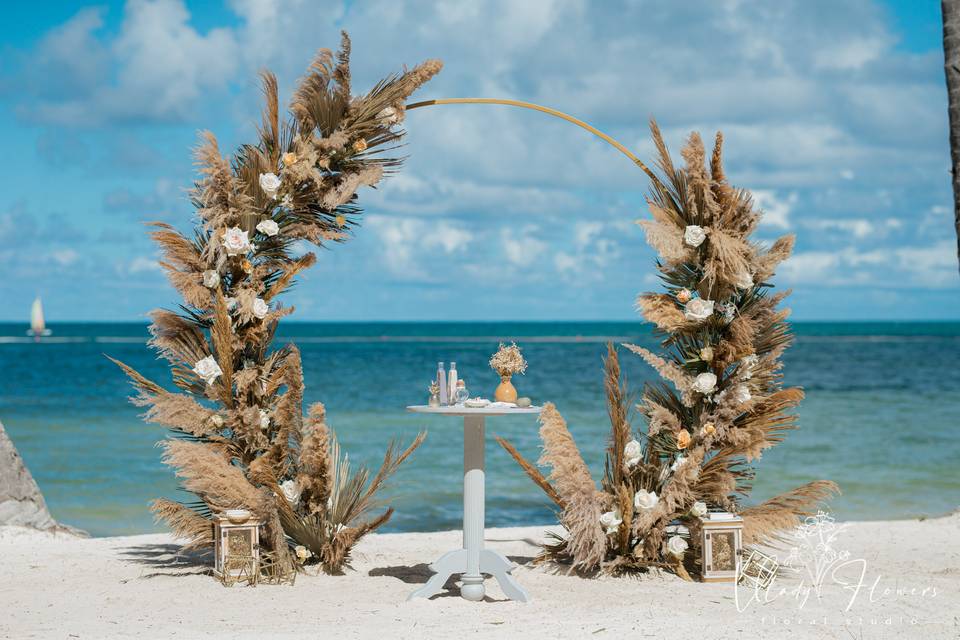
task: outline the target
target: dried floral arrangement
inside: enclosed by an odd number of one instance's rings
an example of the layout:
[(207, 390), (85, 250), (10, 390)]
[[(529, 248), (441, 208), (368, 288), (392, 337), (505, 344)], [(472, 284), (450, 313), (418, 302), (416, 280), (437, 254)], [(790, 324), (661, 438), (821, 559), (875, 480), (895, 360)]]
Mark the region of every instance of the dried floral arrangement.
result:
[(211, 519), (229, 508), (245, 508), (266, 523), (260, 544), (286, 566), (308, 559), (332, 574), (342, 570), (356, 541), (391, 518), (392, 508), (373, 515), (382, 505), (376, 495), (387, 479), (423, 441), (422, 433), (403, 451), (391, 443), (376, 474), (364, 468), (352, 469), (327, 423), (323, 404), (314, 404), (303, 416), (304, 385), (299, 351), (293, 344), (270, 350), (279, 320), (294, 310), (278, 303), (299, 272), (315, 264), (314, 253), (294, 254), (299, 241), (321, 246), (346, 240), (360, 213), (356, 193), (360, 186), (373, 186), (402, 162), (380, 154), (395, 149), (401, 138), (405, 99), (442, 69), (440, 61), (432, 60), (378, 82), (368, 93), (357, 97), (351, 92), (350, 41), (344, 32), (339, 52), (320, 50), (294, 92), (288, 115), (281, 120), (276, 78), (268, 72), (261, 74), (266, 105), (257, 145), (243, 145), (231, 158), (224, 158), (212, 133), (204, 133), (196, 154), (201, 176), (191, 195), (199, 221), (189, 236), (158, 222), (152, 236), (163, 252), (161, 264), (184, 301), (179, 311), (159, 310), (151, 312), (151, 347), (170, 363), (176, 394), (117, 361), (139, 393), (131, 401), (147, 408), (144, 419), (170, 428), (173, 435), (162, 443), (164, 463), (174, 467), (184, 489), (197, 497), (191, 503), (157, 499), (151, 510), (192, 546), (212, 545)]
[(524, 374), (527, 367), (527, 363), (523, 357), (520, 349), (514, 341), (508, 346), (501, 342), (497, 351), (491, 358), (489, 362), (490, 367), (501, 376), (509, 375)]
[(664, 568), (686, 578), (695, 570), (700, 535), (699, 517), (714, 509), (738, 513), (744, 518), (744, 544), (773, 543), (838, 489), (832, 481), (815, 481), (746, 509), (741, 502), (750, 493), (756, 459), (796, 426), (793, 410), (804, 396), (800, 388), (782, 388), (780, 357), (792, 339), (786, 320), (790, 311), (776, 308), (788, 293), (768, 294), (775, 267), (791, 254), (793, 236), (781, 237), (766, 250), (749, 240), (761, 217), (748, 191), (730, 186), (724, 174), (721, 157), (722, 135), (718, 135), (709, 161), (699, 134), (692, 134), (682, 152), (684, 166), (675, 167), (655, 122), (651, 124), (662, 176), (647, 169), (653, 187), (648, 203), (653, 219), (640, 221), (649, 244), (659, 253), (658, 269), (666, 292), (641, 294), (637, 306), (662, 340), (662, 355), (631, 344), (624, 345), (656, 369), (664, 381), (646, 385), (636, 409), (646, 425), (646, 433), (635, 433), (630, 423), (631, 407), (615, 347), (608, 345), (605, 386), (611, 430), (604, 475), (598, 489), (562, 416), (552, 404), (546, 404), (539, 422), (543, 451), (538, 463), (550, 467), (549, 477), (524, 458), (509, 441), (497, 439), (554, 503), (566, 533), (546, 543), (539, 559), (571, 564), (572, 571), (618, 573)]

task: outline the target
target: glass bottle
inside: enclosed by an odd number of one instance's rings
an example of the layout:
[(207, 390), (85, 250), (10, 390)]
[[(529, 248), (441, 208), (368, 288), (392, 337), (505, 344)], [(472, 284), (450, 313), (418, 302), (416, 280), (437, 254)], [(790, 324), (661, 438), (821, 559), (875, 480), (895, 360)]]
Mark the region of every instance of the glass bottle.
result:
[(456, 404), (461, 405), (469, 398), (469, 394), (463, 379), (459, 379), (457, 382), (455, 397)]
[(457, 377), (458, 378), (456, 367), (456, 362), (451, 361), (447, 388), (448, 398), (447, 398), (449, 406), (456, 404)]
[(447, 384), (448, 384), (446, 372), (445, 371), (443, 362), (438, 362), (437, 382), (439, 386), (439, 398), (441, 406), (444, 406), (448, 404)]

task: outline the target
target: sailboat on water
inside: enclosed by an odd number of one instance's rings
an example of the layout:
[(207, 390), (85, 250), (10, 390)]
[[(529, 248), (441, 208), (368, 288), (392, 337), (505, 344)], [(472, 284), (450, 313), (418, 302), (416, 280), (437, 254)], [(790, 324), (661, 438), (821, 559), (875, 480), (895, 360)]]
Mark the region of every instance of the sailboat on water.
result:
[(46, 328), (41, 299), (39, 295), (34, 301), (31, 308), (31, 316), (30, 323), (31, 327), (27, 332), (27, 336), (33, 336), (36, 342), (41, 337), (51, 335), (51, 330)]

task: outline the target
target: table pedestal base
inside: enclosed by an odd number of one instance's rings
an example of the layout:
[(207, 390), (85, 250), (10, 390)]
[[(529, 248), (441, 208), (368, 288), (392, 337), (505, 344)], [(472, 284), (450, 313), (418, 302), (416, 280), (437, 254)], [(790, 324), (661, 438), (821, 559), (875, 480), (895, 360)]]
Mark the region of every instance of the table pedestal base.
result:
[(411, 594), (408, 599), (420, 597), (428, 598), (440, 592), (451, 575), (462, 574), (461, 597), (471, 601), (481, 601), (485, 594), (483, 573), (491, 575), (497, 579), (503, 592), (512, 600), (530, 602), (530, 596), (510, 574), (515, 565), (497, 551), (484, 549), (483, 531), (484, 527), (485, 495), (484, 449), (485, 425), (483, 416), (464, 416), (464, 493), (463, 548), (447, 553), (430, 566), (435, 573), (425, 585)]
[(459, 549), (447, 553), (429, 566), (435, 573), (424, 586), (410, 594), (408, 601), (418, 597), (429, 598), (441, 592), (446, 582), (452, 575), (463, 574), (462, 579), (461, 595), (465, 600), (480, 601), (485, 597), (484, 574), (488, 574), (496, 578), (501, 589), (508, 598), (522, 602), (529, 602), (531, 598), (510, 573), (516, 566), (500, 553), (487, 549), (480, 550), (480, 564), (479, 575), (471, 575), (467, 573), (467, 549)]

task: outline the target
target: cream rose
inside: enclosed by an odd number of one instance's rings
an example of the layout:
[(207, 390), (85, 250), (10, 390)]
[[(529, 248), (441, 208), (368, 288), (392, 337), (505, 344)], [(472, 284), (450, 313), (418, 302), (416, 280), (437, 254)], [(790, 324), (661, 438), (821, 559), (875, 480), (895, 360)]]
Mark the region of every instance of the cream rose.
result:
[(753, 375), (754, 369), (760, 360), (756, 354), (751, 354), (741, 359), (739, 371), (741, 379), (747, 380), (751, 379)]
[(203, 272), (202, 279), (203, 285), (208, 288), (214, 288), (218, 286), (220, 282), (220, 278), (218, 272), (213, 270), (207, 270)]
[(615, 510), (603, 513), (600, 517), (601, 526), (603, 526), (607, 534), (617, 533), (616, 532), (622, 522), (622, 516), (619, 510), (615, 508)]
[(642, 457), (642, 453), (641, 444), (635, 440), (630, 440), (624, 447), (624, 451), (623, 453), (626, 465), (632, 467), (639, 463)]
[(636, 492), (634, 498), (634, 506), (636, 509), (649, 510), (653, 509), (658, 503), (659, 499), (656, 493), (651, 491), (651, 492), (641, 489)]
[(676, 557), (682, 557), (687, 549), (688, 548), (688, 544), (685, 539), (679, 536), (673, 536), (668, 539), (667, 546), (667, 551), (672, 555)]
[(684, 315), (686, 319), (694, 321), (701, 322), (710, 317), (714, 312), (714, 302), (701, 298), (695, 298), (686, 303), (684, 310)]
[(256, 230), (270, 237), (277, 235), (279, 231), (279, 226), (273, 219), (260, 221), (256, 226)]
[(684, 240), (687, 245), (694, 247), (698, 247), (703, 243), (706, 238), (706, 233), (702, 227), (695, 225), (690, 225), (685, 227)]
[(232, 227), (224, 230), (222, 243), (229, 256), (234, 256), (247, 253), (251, 248), (248, 233), (238, 227)]
[(202, 359), (195, 364), (193, 371), (209, 385), (213, 383), (223, 373), (214, 357), (211, 355)]
[(259, 175), (259, 185), (266, 195), (275, 199), (281, 185), (281, 181), (279, 177), (273, 173), (264, 173)]
[(741, 404), (750, 401), (752, 397), (749, 387), (746, 385), (741, 384), (736, 386), (733, 391), (733, 396), (736, 403)]
[(685, 304), (692, 299), (692, 293), (688, 289), (684, 288), (677, 291), (676, 298), (681, 304)]
[(295, 480), (287, 480), (280, 484), (280, 487), (284, 497), (290, 504), (295, 505), (299, 502), (301, 494), (301, 489)]
[(708, 511), (707, 506), (704, 502), (700, 501), (696, 501), (693, 505), (690, 511), (693, 516), (702, 518), (706, 515)]
[(710, 346), (704, 346), (699, 352), (699, 356), (702, 361), (707, 362), (712, 361), (714, 354), (713, 348)]
[(713, 372), (705, 372), (697, 375), (692, 385), (691, 386), (693, 390), (704, 395), (709, 395), (716, 389), (717, 377)]
[(299, 562), (302, 563), (306, 561), (312, 554), (307, 548), (302, 545), (299, 545), (294, 548), (295, 554)]
[(252, 311), (255, 317), (262, 320), (266, 317), (270, 310), (268, 304), (264, 300), (260, 298), (256, 298), (252, 305)]

